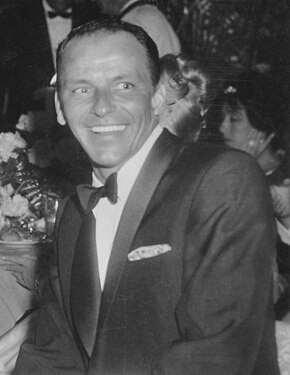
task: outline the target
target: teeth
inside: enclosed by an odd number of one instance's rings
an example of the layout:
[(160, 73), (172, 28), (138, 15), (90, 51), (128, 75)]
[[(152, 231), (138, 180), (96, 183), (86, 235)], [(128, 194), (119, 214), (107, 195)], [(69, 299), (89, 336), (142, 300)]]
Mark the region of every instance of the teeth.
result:
[(92, 128), (92, 131), (96, 133), (106, 133), (115, 132), (119, 132), (124, 130), (126, 126), (124, 125), (117, 125), (119, 126), (113, 125), (115, 126), (96, 126)]

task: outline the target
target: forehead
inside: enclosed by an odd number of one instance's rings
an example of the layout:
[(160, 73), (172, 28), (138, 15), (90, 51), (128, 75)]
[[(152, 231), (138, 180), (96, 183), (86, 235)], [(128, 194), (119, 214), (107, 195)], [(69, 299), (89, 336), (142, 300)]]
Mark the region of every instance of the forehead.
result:
[(223, 113), (235, 113), (246, 114), (246, 112), (244, 107), (238, 100), (235, 100), (231, 101), (225, 101), (225, 102), (222, 108)]
[(104, 71), (109, 70), (113, 66), (120, 71), (127, 71), (133, 74), (135, 73), (150, 74), (148, 58), (144, 48), (133, 35), (123, 31), (112, 33), (101, 31), (96, 34), (79, 37), (69, 42), (62, 54), (60, 73), (78, 70), (103, 69)]

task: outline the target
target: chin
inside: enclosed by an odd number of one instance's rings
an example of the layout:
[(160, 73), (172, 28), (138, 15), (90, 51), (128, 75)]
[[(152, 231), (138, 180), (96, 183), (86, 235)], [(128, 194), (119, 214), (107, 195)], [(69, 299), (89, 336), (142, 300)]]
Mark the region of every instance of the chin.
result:
[(92, 163), (93, 167), (100, 168), (106, 168), (113, 169), (117, 170), (121, 168), (121, 167), (124, 163), (123, 159), (116, 158), (112, 157), (101, 157), (97, 158), (91, 158)]

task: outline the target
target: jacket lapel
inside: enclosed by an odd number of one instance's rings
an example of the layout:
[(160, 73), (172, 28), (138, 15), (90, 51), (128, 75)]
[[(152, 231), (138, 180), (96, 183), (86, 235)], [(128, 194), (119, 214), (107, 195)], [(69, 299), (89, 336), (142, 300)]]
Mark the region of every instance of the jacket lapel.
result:
[(100, 308), (98, 324), (98, 334), (104, 325), (108, 312), (114, 300), (115, 296), (124, 266), (127, 260), (127, 255), (131, 249), (131, 244), (150, 201), (160, 180), (177, 154), (181, 147), (181, 142), (177, 141), (166, 129), (156, 142), (147, 158), (142, 168), (125, 205), (117, 231), (114, 242), (108, 266), (105, 284), (102, 297), (102, 303)]
[(57, 245), (60, 250), (62, 251), (58, 251), (59, 276), (60, 280), (60, 285), (61, 289), (66, 313), (71, 324), (72, 324), (72, 321), (70, 303), (71, 279), (71, 275), (73, 259), (76, 245), (82, 221), (81, 211), (76, 204), (72, 200), (68, 200), (66, 205), (61, 216), (57, 231), (58, 244)]
[(101, 289), (99, 277), (98, 266), (95, 232), (95, 219), (93, 213), (91, 212), (83, 218), (76, 246), (73, 262), (71, 276), (71, 293), (70, 297), (72, 316), (75, 327), (79, 337), (89, 356), (91, 355), (96, 333), (98, 318), (99, 307), (101, 299)]
[(90, 357), (95, 338), (98, 316), (99, 306), (101, 298), (101, 290), (99, 278), (95, 234), (95, 219), (92, 213), (84, 216), (77, 201), (74, 199), (69, 200), (61, 218), (59, 229), (60, 236), (59, 237), (59, 247), (63, 250), (59, 253), (60, 277), (60, 283), (66, 312), (69, 320), (77, 335), (76, 339), (86, 351), (86, 357)]

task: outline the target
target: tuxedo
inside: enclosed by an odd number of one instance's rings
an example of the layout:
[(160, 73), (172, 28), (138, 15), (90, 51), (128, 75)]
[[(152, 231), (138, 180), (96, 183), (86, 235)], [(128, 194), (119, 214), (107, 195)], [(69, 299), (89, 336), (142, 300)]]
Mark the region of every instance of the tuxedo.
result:
[[(0, 43), (0, 80), (7, 88), (9, 95), (9, 105), (8, 110), (7, 119), (13, 126), (21, 113), (25, 113), (28, 110), (44, 110), (44, 100), (37, 100), (32, 96), (35, 90), (49, 86), (50, 81), (55, 72), (45, 12), (43, 8), (42, 0), (18, 0), (15, 5), (3, 13), (1, 19), (0, 34), (1, 32)], [(96, 8), (90, 10), (87, 2), (76, 2), (72, 9), (72, 27), (75, 27), (99, 15)]]
[(279, 374), (274, 334), (274, 324), (272, 300), (272, 263), (275, 245), (275, 227), (269, 193), (263, 173), (252, 158), (241, 152), (214, 145), (185, 145), (165, 129), (152, 148), (136, 180), (122, 213), (110, 257), (103, 292), (100, 287), (94, 233), (94, 222), (92, 214), (84, 215), (77, 197), (73, 196), (66, 200), (58, 214), (55, 236), (55, 262), (51, 269), (50, 282), (42, 288), (42, 304), (33, 336), (21, 348), (15, 371), (15, 375), (78, 374), (103, 375), (147, 375), (151, 374), (182, 375), (196, 374), (217, 375), (272, 375)]

